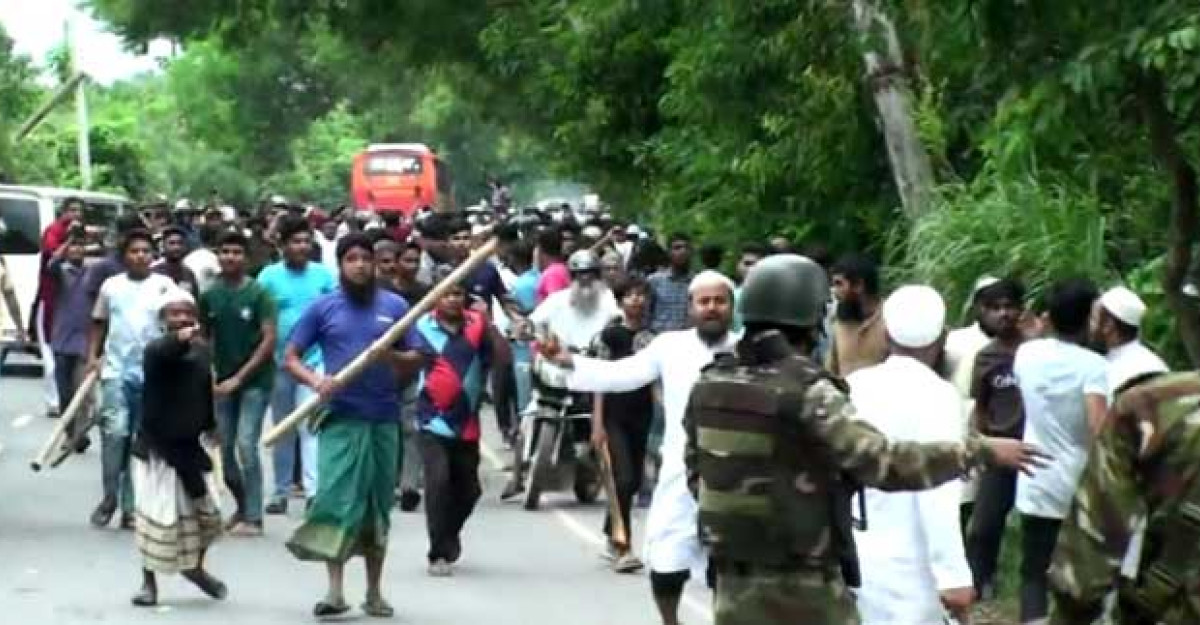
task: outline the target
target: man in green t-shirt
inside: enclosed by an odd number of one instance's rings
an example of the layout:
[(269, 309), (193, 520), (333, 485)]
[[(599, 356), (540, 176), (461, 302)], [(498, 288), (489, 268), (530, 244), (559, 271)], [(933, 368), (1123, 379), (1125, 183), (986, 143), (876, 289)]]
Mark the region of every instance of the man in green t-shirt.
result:
[(200, 298), (200, 317), (212, 342), (213, 362), (216, 373), (216, 412), (225, 482), (236, 499), (238, 509), (226, 525), (232, 535), (260, 536), (263, 531), (263, 478), (259, 449), (263, 421), (270, 397), (274, 371), (272, 355), (276, 338), (276, 307), (273, 299), (256, 281), (247, 275), (248, 242), (242, 233), (231, 231), (221, 235), (217, 249), (221, 271), (218, 278)]

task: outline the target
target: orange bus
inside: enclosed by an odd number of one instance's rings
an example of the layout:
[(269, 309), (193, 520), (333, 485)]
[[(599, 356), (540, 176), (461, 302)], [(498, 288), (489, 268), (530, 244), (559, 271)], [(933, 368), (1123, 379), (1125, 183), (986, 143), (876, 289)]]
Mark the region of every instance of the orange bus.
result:
[(428, 146), (414, 143), (372, 144), (354, 158), (351, 176), (351, 189), (352, 201), (356, 209), (380, 212), (398, 211), (410, 217), (422, 207), (430, 206), (439, 211), (451, 211), (455, 209), (452, 179), (448, 167)]

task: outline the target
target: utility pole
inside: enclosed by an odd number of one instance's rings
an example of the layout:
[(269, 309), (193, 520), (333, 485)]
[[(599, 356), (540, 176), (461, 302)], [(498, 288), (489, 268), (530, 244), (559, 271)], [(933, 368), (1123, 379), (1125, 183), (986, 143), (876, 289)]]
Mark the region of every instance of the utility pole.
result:
[[(90, 128), (86, 95), (86, 81), (81, 80), (77, 83), (75, 92), (78, 133), (78, 155), (82, 189), (89, 190), (92, 184), (92, 175), (89, 132)], [(70, 54), (71, 74), (77, 73), (76, 60), (80, 56), (74, 40), (69, 20), (64, 24), (66, 44)]]

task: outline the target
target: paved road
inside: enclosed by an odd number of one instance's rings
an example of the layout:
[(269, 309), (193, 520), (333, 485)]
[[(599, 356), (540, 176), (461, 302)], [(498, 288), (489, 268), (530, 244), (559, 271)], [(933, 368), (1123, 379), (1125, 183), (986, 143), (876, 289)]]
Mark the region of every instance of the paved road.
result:
[[(297, 504), (289, 517), (268, 517), (266, 537), (252, 539), (227, 537), (215, 546), (210, 559), (212, 571), (228, 583), (231, 593), (225, 602), (211, 602), (178, 577), (160, 581), (160, 607), (146, 611), (130, 607), (129, 598), (140, 582), (139, 564), (130, 532), (91, 529), (86, 520), (99, 496), (99, 462), (96, 450), (69, 460), (56, 470), (34, 475), (28, 462), (52, 430), (53, 422), (36, 414), (39, 404), (37, 386), (31, 379), (0, 377), (0, 570), (0, 625), (45, 625), (167, 623), (177, 624), (263, 625), (311, 622), (310, 609), (324, 592), (324, 567), (294, 561), (282, 545), (299, 519)], [(536, 514), (497, 500), (505, 478), (493, 453), (482, 469), (485, 495), (465, 531), (465, 553), (454, 578), (436, 579), (426, 576), (424, 515), (395, 512), (385, 579), (389, 599), (397, 609), (396, 622), (435, 625), (490, 624), (653, 625), (656, 621), (645, 575), (616, 576), (599, 560), (601, 506), (580, 507), (566, 496), (552, 496)], [(710, 622), (707, 591), (692, 583), (681, 615), (688, 624)], [(347, 595), (352, 604), (360, 602), (364, 588), (361, 561), (356, 560), (348, 570)], [(354, 610), (350, 621), (373, 621)]]

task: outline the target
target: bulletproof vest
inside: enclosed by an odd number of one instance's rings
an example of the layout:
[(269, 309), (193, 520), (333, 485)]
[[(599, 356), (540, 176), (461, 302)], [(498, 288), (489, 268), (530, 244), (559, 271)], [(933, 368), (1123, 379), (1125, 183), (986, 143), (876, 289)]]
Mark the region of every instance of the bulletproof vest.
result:
[(800, 419), (807, 390), (820, 379), (828, 379), (844, 389), (844, 384), (830, 376), (807, 359), (794, 355), (756, 365), (741, 359), (719, 360), (709, 367), (693, 390), (690, 407), (698, 483), (699, 518), (702, 541), (709, 546), (714, 559), (772, 566), (831, 566), (839, 564), (845, 542), (839, 540), (839, 527), (848, 535), (850, 490), (841, 483), (841, 475), (801, 429)]
[(1132, 391), (1117, 406), (1117, 410), (1135, 415), (1139, 422), (1153, 423), (1152, 434), (1142, 434), (1149, 439), (1140, 441), (1143, 450), (1169, 446), (1170, 450), (1157, 459), (1140, 460), (1144, 490), (1150, 498), (1159, 502), (1151, 511), (1137, 579), (1121, 588), (1120, 595), (1124, 610), (1154, 622), (1178, 623), (1193, 622), (1200, 613), (1200, 593), (1196, 582), (1200, 579), (1200, 475), (1195, 454), (1200, 448), (1200, 397), (1200, 379), (1193, 374), (1163, 375), (1161, 381)]

